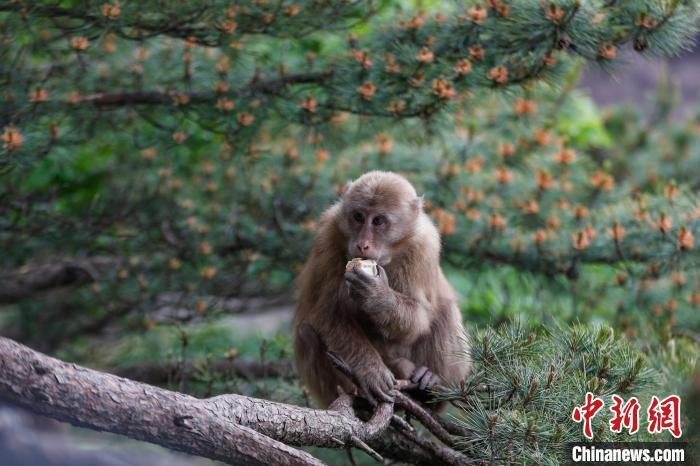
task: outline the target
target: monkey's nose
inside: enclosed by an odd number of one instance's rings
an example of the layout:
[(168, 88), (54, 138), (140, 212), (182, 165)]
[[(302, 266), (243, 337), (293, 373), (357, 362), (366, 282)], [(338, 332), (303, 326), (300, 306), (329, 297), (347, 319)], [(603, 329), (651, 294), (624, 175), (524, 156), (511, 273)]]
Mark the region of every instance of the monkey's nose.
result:
[(363, 245), (359, 244), (356, 244), (357, 249), (361, 252), (364, 252), (369, 249), (369, 244)]

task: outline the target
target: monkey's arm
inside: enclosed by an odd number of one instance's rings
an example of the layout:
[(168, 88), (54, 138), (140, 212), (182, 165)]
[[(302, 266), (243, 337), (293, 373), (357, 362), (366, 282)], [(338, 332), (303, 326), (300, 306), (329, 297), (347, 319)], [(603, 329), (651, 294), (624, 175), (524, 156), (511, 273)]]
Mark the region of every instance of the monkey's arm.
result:
[(410, 343), (429, 331), (431, 323), (432, 308), (423, 294), (418, 292), (415, 296), (410, 296), (394, 290), (389, 286), (387, 277), (383, 268), (378, 267), (379, 276), (375, 277), (357, 270), (346, 272), (345, 279), (349, 287), (351, 296), (360, 304), (364, 312), (368, 315), (384, 338), (391, 340), (400, 340)]
[(383, 361), (380, 355), (354, 319), (346, 319), (339, 317), (330, 324), (325, 326), (319, 331), (329, 350), (339, 354), (353, 369), (357, 375), (361, 386), (358, 387), (361, 395), (373, 404), (377, 401), (393, 402), (393, 397), (389, 395), (395, 383), (395, 377)]

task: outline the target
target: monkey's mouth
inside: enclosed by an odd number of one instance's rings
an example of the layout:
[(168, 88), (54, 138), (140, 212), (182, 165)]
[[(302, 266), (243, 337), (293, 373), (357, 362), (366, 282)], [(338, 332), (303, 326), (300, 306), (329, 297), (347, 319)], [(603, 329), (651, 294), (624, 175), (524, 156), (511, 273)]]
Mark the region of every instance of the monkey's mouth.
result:
[(391, 256), (390, 251), (384, 250), (383, 248), (379, 250), (373, 247), (371, 251), (365, 251), (365, 253), (361, 254), (354, 248), (348, 248), (346, 251), (346, 260), (349, 261), (356, 258), (359, 258), (363, 260), (371, 260), (375, 261), (379, 265), (383, 266), (387, 264), (391, 261)]
[(380, 265), (383, 265), (384, 259), (382, 256), (370, 255), (355, 255), (347, 254), (347, 261), (358, 258), (364, 260), (371, 260), (376, 262)]
[(380, 262), (379, 261), (376, 257), (364, 255), (347, 255), (347, 260), (359, 259), (364, 260), (371, 260), (376, 262)]
[(378, 256), (370, 255), (367, 255), (363, 256), (357, 256), (355, 257), (359, 257), (364, 260), (372, 260), (382, 267), (387, 265), (390, 261), (390, 257), (384, 256), (382, 255)]

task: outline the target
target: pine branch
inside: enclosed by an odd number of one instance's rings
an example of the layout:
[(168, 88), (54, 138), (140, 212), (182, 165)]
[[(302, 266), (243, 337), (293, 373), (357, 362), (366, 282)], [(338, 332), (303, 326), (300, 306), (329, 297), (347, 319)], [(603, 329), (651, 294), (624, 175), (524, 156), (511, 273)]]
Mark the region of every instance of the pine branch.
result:
[(77, 23), (86, 32), (95, 34), (107, 27), (121, 37), (131, 40), (141, 40), (161, 35), (184, 39), (193, 39), (206, 46), (219, 46), (243, 36), (259, 34), (282, 38), (299, 38), (314, 32), (320, 27), (343, 29), (350, 27), (357, 22), (358, 17), (366, 19), (373, 13), (370, 3), (362, 1), (297, 1), (292, 7), (284, 8), (281, 2), (268, 2), (240, 1), (233, 5), (228, 2), (207, 0), (184, 4), (170, 4), (175, 10), (164, 10), (157, 4), (102, 3), (93, 5), (66, 7), (57, 5), (33, 4), (29, 6), (19, 2), (11, 2), (0, 6), (0, 12), (11, 12), (25, 18), (50, 20), (54, 26), (70, 30)]
[[(659, 375), (652, 373), (643, 354), (630, 348), (625, 340), (616, 336), (612, 328), (580, 325), (570, 327), (530, 328), (509, 322), (495, 329), (489, 327), (470, 333), (471, 348), (469, 357), (474, 365), (472, 376), (459, 386), (439, 388), (435, 399), (455, 403), (460, 409), (448, 430), (462, 432), (456, 446), (475, 461), (489, 462), (495, 459), (506, 462), (515, 461), (519, 462), (556, 457), (565, 443), (583, 440), (580, 426), (569, 421), (572, 408), (589, 391), (607, 400), (613, 393), (638, 396), (641, 400), (658, 381)], [(611, 432), (601, 428), (597, 441), (613, 440)], [(603, 427), (607, 421), (604, 414), (598, 421)]]

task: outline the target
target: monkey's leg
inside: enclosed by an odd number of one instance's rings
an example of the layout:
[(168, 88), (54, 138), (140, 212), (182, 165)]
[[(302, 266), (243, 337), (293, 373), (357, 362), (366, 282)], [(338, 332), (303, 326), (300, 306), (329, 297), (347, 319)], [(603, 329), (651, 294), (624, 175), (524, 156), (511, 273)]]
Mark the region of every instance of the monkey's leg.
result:
[(399, 357), (388, 361), (387, 365), (394, 374), (397, 379), (408, 379), (415, 372), (416, 366), (413, 362), (408, 359), (403, 357)]
[(301, 355), (298, 359), (299, 370), (302, 380), (312, 395), (323, 407), (327, 407), (338, 395), (337, 387), (340, 385), (345, 391), (349, 391), (352, 385), (341, 379), (327, 356), (328, 348), (316, 330), (309, 324), (304, 322), (297, 327), (297, 337)]

